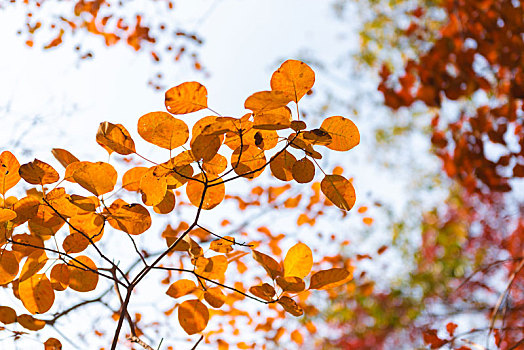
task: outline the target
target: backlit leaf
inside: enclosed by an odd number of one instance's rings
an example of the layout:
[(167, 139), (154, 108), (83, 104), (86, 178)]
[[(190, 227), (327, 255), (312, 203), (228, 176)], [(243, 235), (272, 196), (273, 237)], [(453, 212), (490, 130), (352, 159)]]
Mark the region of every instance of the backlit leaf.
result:
[(244, 106), (247, 109), (252, 110), (255, 115), (259, 113), (271, 111), (280, 108), (285, 107), (289, 102), (293, 100), (293, 96), (281, 91), (261, 91), (253, 94), (246, 99)]
[(86, 292), (91, 291), (95, 289), (97, 285), (99, 277), (95, 271), (97, 271), (97, 268), (95, 264), (89, 257), (85, 256), (79, 256), (69, 262), (70, 266), (69, 267), (70, 272), (69, 283), (69, 287), (74, 290), (80, 292)]
[(11, 152), (7, 151), (3, 151), (0, 155), (0, 194), (4, 195), (9, 189), (13, 187), (18, 183), (20, 179), (19, 170), (20, 164), (16, 158)]
[(19, 263), (14, 253), (5, 249), (0, 250), (0, 286), (8, 283), (15, 279), (18, 273), (19, 269)]
[(263, 172), (266, 161), (265, 155), (263, 151), (258, 148), (254, 146), (248, 145), (249, 146), (238, 147), (233, 153), (231, 160), (231, 164), (236, 174), (250, 179), (254, 178), (258, 176)]
[(209, 312), (207, 308), (203, 303), (198, 300), (187, 300), (179, 305), (178, 316), (179, 322), (182, 327), (187, 334), (190, 335), (198, 333), (205, 329), (209, 320)]
[(278, 285), (282, 288), (283, 291), (292, 292), (300, 292), (304, 290), (305, 288), (305, 284), (303, 280), (301, 278), (297, 277), (277, 277), (276, 281)]
[(100, 144), (117, 153), (124, 155), (135, 153), (135, 146), (134, 142), (126, 128), (120, 124), (113, 124), (107, 121), (101, 123), (97, 132), (96, 137), (96, 141)]
[(27, 279), (19, 282), (19, 296), (26, 309), (33, 314), (41, 314), (47, 312), (53, 305), (55, 296), (51, 283), (45, 274), (36, 274)]
[(196, 266), (195, 273), (209, 279), (219, 279), (223, 278), (227, 269), (228, 265), (227, 258), (223, 255), (219, 255), (208, 258), (201, 257), (196, 260)]
[(221, 173), (226, 170), (228, 163), (227, 164), (227, 159), (223, 156), (219, 154), (215, 154), (215, 155), (212, 159), (203, 162), (202, 166), (205, 172), (210, 173), (217, 175)]
[(172, 284), (170, 286), (166, 292), (167, 295), (173, 298), (178, 298), (186, 295), (194, 291), (197, 287), (194, 281), (186, 279), (181, 279), (179, 280), (178, 280)]
[(292, 119), (291, 116), (291, 110), (287, 106), (279, 108), (273, 110), (259, 113), (254, 116), (253, 128), (257, 129), (266, 130), (279, 130), (289, 128)]
[(39, 237), (27, 234), (18, 234), (11, 237), (14, 243), (12, 246), (13, 251), (18, 253), (18, 258), (24, 257), (29, 255), (37, 250), (41, 250), (44, 246), (43, 240)]
[(284, 265), (284, 277), (292, 276), (302, 278), (306, 277), (310, 273), (313, 263), (312, 252), (310, 248), (306, 245), (302, 243), (298, 243), (290, 248), (285, 257), (283, 265)]
[(138, 235), (146, 231), (150, 227), (152, 222), (148, 210), (141, 205), (136, 203), (132, 204), (127, 204), (123, 199), (116, 199), (107, 210), (109, 214), (107, 220), (113, 228), (123, 231), (132, 235)]
[(163, 176), (155, 176), (155, 167), (154, 167), (145, 172), (141, 179), (139, 187), (142, 195), (142, 200), (145, 205), (152, 206), (159, 204), (164, 198), (167, 190), (167, 179)]
[(325, 196), (335, 205), (341, 209), (348, 211), (352, 208), (355, 203), (356, 199), (355, 191), (353, 185), (346, 179), (340, 175), (326, 175), (321, 182), (321, 189)]
[(41, 270), (44, 267), (48, 260), (46, 253), (42, 250), (36, 250), (28, 256), (26, 261), (23, 266), (20, 274), (19, 281), (22, 282), (31, 277)]
[(321, 126), (321, 130), (328, 132), (332, 139), (331, 142), (326, 145), (327, 148), (337, 151), (348, 151), (360, 143), (360, 135), (358, 129), (354, 123), (350, 120), (341, 116), (333, 116), (324, 120)]
[(226, 300), (226, 296), (223, 293), (220, 287), (215, 287), (213, 288), (209, 288), (205, 291), (204, 295), (204, 299), (209, 303), (209, 305), (215, 308), (219, 308), (224, 304)]
[(226, 254), (232, 251), (233, 247), (232, 246), (235, 242), (234, 238), (229, 236), (226, 236), (222, 238), (214, 241), (210, 243), (210, 249), (217, 252)]
[(4, 209), (0, 208), (0, 223), (1, 223), (15, 219), (17, 217), (17, 213), (15, 211), (8, 209)]
[(327, 289), (335, 287), (344, 283), (350, 278), (351, 273), (347, 270), (343, 268), (331, 268), (333, 269), (323, 270), (315, 273), (311, 276), (310, 285), (309, 289)]
[(55, 264), (51, 270), (50, 277), (50, 281), (52, 286), (54, 290), (58, 291), (62, 291), (66, 289), (69, 285), (69, 281), (70, 273), (68, 266), (65, 264)]
[(313, 180), (315, 173), (315, 167), (312, 161), (307, 158), (303, 158), (293, 164), (292, 171), (293, 178), (299, 183), (307, 183)]
[(49, 338), (44, 342), (44, 346), (45, 346), (44, 350), (62, 350), (62, 345), (60, 341), (58, 339), (54, 338)]
[(46, 322), (35, 318), (30, 315), (26, 314), (22, 314), (17, 317), (17, 322), (23, 327), (29, 330), (33, 331), (37, 331), (45, 327)]
[(138, 120), (138, 132), (143, 139), (162, 148), (171, 150), (185, 144), (189, 137), (189, 130), (187, 125), (181, 120), (176, 118), (165, 112), (152, 112), (144, 115)]
[(27, 182), (31, 184), (37, 184), (41, 185), (50, 184), (55, 182), (59, 180), (59, 175), (55, 169), (48, 164), (37, 159), (32, 162), (21, 165), (19, 171), (20, 176)]
[(92, 162), (85, 161), (83, 162), (74, 163), (68, 167), (78, 164), (78, 167), (72, 175), (75, 181), (81, 186), (90, 192), (97, 196), (107, 193), (113, 190), (117, 180), (117, 173), (113, 166), (107, 163), (101, 162), (92, 163)]
[(201, 202), (202, 201), (202, 205), (202, 209), (209, 210), (215, 207), (222, 202), (225, 196), (225, 186), (221, 179), (215, 177), (211, 174), (207, 174), (208, 181), (212, 181), (215, 186), (207, 188), (203, 201), (202, 200), (202, 194), (203, 196), (205, 185), (202, 183), (195, 180), (204, 180), (204, 175), (201, 173), (194, 176), (194, 180), (190, 180), (187, 185), (186, 190), (187, 195), (190, 201), (194, 206), (199, 207)]
[(176, 198), (172, 190), (167, 190), (164, 199), (159, 203), (153, 207), (153, 210), (157, 213), (162, 214), (166, 214), (171, 212), (175, 207), (176, 202)]
[(297, 317), (302, 315), (303, 314), (303, 310), (302, 309), (294, 300), (287, 296), (282, 296), (278, 301), (279, 304), (283, 307), (285, 311)]
[(285, 150), (279, 154), (275, 157), (273, 157), (270, 164), (270, 168), (273, 176), (280, 180), (285, 181), (289, 181), (293, 179), (292, 170), (293, 166), (297, 161), (295, 157), (291, 153)]
[(165, 94), (165, 105), (168, 111), (173, 114), (185, 114), (201, 110), (207, 108), (207, 89), (201, 84), (197, 82), (185, 82), (168, 90)]
[(53, 155), (60, 163), (64, 168), (67, 168), (67, 166), (75, 162), (76, 162), (80, 161), (75, 156), (65, 149), (55, 148), (51, 150), (51, 151)]
[(124, 173), (122, 180), (122, 187), (129, 191), (139, 191), (139, 187), (142, 176), (150, 169), (146, 167), (133, 167)]
[(297, 102), (313, 87), (315, 80), (315, 73), (308, 65), (300, 61), (294, 60), (287, 60), (280, 66), (278, 70), (274, 72), (271, 78), (271, 86), (272, 90), (282, 91), (292, 96), (294, 101)]
[(252, 294), (262, 299), (267, 301), (271, 301), (275, 295), (276, 294), (275, 290), (271, 285), (267, 283), (263, 283), (262, 285), (258, 286), (252, 286), (249, 290)]
[(266, 271), (271, 278), (274, 279), (278, 276), (282, 274), (282, 270), (281, 267), (277, 261), (276, 261), (271, 257), (263, 253), (253, 250), (252, 253), (253, 257)]

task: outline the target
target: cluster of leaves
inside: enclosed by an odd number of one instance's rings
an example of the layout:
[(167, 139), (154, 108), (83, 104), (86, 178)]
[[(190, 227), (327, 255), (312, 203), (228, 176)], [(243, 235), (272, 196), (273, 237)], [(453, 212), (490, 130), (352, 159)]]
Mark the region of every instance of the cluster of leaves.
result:
[[(136, 166), (126, 170), (121, 179), (121, 188), (117, 189), (118, 173), (114, 166), (106, 162), (81, 161), (65, 149), (53, 149), (53, 155), (66, 170), (63, 177), (50, 165), (37, 159), (22, 166), (10, 151), (0, 153), (2, 208), (0, 212), (0, 285), (10, 289), (29, 314), (17, 314), (15, 305), (0, 305), (0, 322), (9, 325), (17, 323), (28, 330), (37, 331), (89, 303), (109, 304), (101, 301), (108, 293), (118, 300), (119, 308), (113, 311), (117, 324), (111, 348), (116, 348), (125, 321), (129, 327), (128, 339), (148, 349), (152, 348), (139, 337), (143, 334), (139, 316), (132, 317), (129, 309), (132, 296), (140, 283), (154, 270), (168, 272), (166, 294), (172, 298), (193, 297), (179, 302), (166, 315), (178, 308), (178, 321), (188, 335), (204, 332), (210, 317), (209, 307), (223, 310), (222, 315), (233, 317), (247, 314), (233, 304), (246, 297), (272, 307), (278, 304), (281, 310), (300, 317), (305, 311), (293, 298), (298, 295), (305, 302), (310, 290), (325, 290), (344, 284), (352, 279), (352, 268), (348, 265), (323, 269), (311, 274), (307, 288), (305, 278), (310, 275), (313, 265), (312, 251), (305, 243), (297, 243), (288, 250), (282, 262), (255, 249), (261, 243), (241, 244), (232, 236), (221, 236), (204, 227), (201, 218), (202, 211), (213, 209), (226, 199), (239, 199), (226, 194), (226, 185), (235, 180), (257, 178), (269, 167), (274, 178), (287, 182), (308, 183), (314, 179), (316, 167), (324, 173), (323, 181), (314, 186), (333, 204), (346, 212), (355, 204), (355, 192), (351, 183), (336, 170), (333, 174), (325, 174), (316, 161), (323, 157), (314, 147), (319, 146), (338, 151), (348, 151), (359, 143), (359, 131), (350, 120), (340, 116), (326, 118), (320, 127), (311, 129), (300, 118), (298, 103), (313, 87), (315, 76), (310, 67), (300, 61), (288, 60), (271, 76), (271, 90), (254, 93), (245, 101), (245, 107), (253, 112), (240, 117), (205, 116), (194, 123), (191, 136), (187, 124), (173, 116), (208, 109), (206, 87), (196, 82), (188, 82), (169, 89), (164, 97), (167, 112), (149, 112), (138, 119), (138, 133), (143, 140), (168, 151), (169, 157), (163, 164), (149, 161), (137, 152), (133, 138), (123, 125), (102, 121), (95, 139), (108, 153), (139, 157), (154, 164), (150, 167)], [(174, 230), (169, 224), (162, 233), (168, 247), (154, 254), (140, 249), (134, 239), (149, 230), (156, 216), (175, 212), (175, 205), (196, 207), (192, 223), (181, 221)], [(228, 285), (226, 272), (230, 263), (236, 263), (240, 273), (247, 269), (242, 260), (250, 251), (255, 262), (264, 268), (269, 278), (246, 290), (240, 284)], [(138, 260), (126, 272), (102, 242), (108, 228), (121, 232), (131, 240)], [(100, 297), (76, 304), (46, 317), (55, 303), (55, 292), (70, 291), (83, 293), (96, 290), (101, 279), (110, 286)], [(107, 201), (122, 189), (139, 194), (143, 203), (127, 203), (122, 197)], [(22, 180), (31, 185), (23, 198), (5, 195)], [(197, 239), (211, 235), (218, 238), (208, 243), (210, 252), (202, 248)], [(45, 343), (46, 349), (60, 348), (58, 339), (51, 338)], [(171, 284), (172, 273), (189, 274), (193, 279), (180, 278)], [(291, 101), (297, 105), (296, 120), (287, 106)], [(88, 196), (77, 194), (78, 186), (88, 192)], [(178, 267), (171, 260), (180, 251)], [(186, 149), (173, 157), (171, 152), (182, 147)], [(143, 267), (133, 274), (133, 267), (141, 263)], [(0, 330), (20, 334), (6, 326)], [(262, 194), (265, 189), (255, 188), (255, 192)], [(180, 191), (184, 186), (187, 202)], [(277, 239), (269, 245), (279, 245)], [(302, 337), (295, 333), (294, 340)], [(156, 214), (152, 216), (148, 207)]]
[[(136, 11), (130, 2), (110, 0), (75, 0), (66, 2), (54, 0), (26, 1), (7, 1), (0, 8), (19, 4), (25, 13), (25, 23), (17, 33), (25, 37), (25, 42), (28, 47), (33, 47), (37, 41), (45, 41), (41, 46), (46, 50), (60, 46), (67, 42), (72, 43), (81, 60), (94, 58), (95, 52), (91, 49), (82, 47), (85, 37), (93, 36), (102, 39), (105, 46), (110, 47), (123, 43), (135, 51), (144, 51), (151, 55), (153, 62), (158, 63), (167, 60), (178, 61), (184, 57), (190, 59), (194, 68), (199, 71), (203, 69), (198, 57), (197, 49), (203, 43), (202, 39), (195, 34), (182, 29), (180, 21), (173, 17), (175, 6), (173, 1), (147, 1), (151, 8), (146, 13), (138, 12), (133, 17), (129, 16), (130, 11)], [(163, 89), (158, 80), (162, 78), (161, 74), (148, 83), (158, 90)], [(163, 13), (165, 18), (159, 17), (157, 13)]]

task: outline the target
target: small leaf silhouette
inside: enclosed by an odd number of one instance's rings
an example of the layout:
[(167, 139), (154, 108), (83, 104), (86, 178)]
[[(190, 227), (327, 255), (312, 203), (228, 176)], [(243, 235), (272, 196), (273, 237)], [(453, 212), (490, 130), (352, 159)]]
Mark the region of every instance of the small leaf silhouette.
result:
[(5, 306), (0, 306), (0, 322), (4, 324), (10, 324), (16, 322), (17, 316), (15, 310), (9, 307)]

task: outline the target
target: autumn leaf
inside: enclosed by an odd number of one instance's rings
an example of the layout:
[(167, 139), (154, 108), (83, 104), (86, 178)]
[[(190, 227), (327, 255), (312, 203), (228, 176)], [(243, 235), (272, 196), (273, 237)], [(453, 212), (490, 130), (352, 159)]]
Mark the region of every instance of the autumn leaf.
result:
[(170, 286), (166, 292), (167, 295), (173, 298), (178, 298), (186, 295), (192, 292), (198, 288), (194, 282), (194, 281), (186, 279), (181, 279), (170, 285)]
[(50, 184), (55, 182), (59, 180), (59, 175), (55, 169), (48, 164), (37, 159), (32, 162), (21, 165), (19, 171), (20, 176), (27, 182), (31, 184), (37, 184), (41, 185)]
[(289, 128), (292, 120), (291, 115), (291, 110), (286, 106), (282, 107), (268, 111), (259, 113), (254, 116), (253, 128), (263, 130), (280, 130)]
[(277, 155), (272, 158), (270, 165), (270, 169), (274, 177), (280, 180), (285, 181), (289, 181), (293, 179), (292, 170), (294, 165), (297, 161), (295, 157), (291, 153), (286, 150)]
[(246, 109), (252, 110), (255, 115), (259, 113), (271, 111), (280, 108), (285, 107), (293, 98), (293, 96), (281, 91), (261, 91), (253, 94), (247, 98), (244, 105)]
[(294, 300), (287, 296), (282, 296), (278, 301), (279, 304), (283, 307), (285, 311), (297, 317), (302, 315), (303, 314), (303, 310), (302, 309)]
[(69, 285), (70, 272), (67, 264), (55, 264), (51, 270), (50, 276), (50, 280), (52, 288), (57, 291), (62, 291), (66, 289)]
[(304, 290), (305, 289), (305, 285), (304, 281), (300, 278), (291, 276), (291, 277), (287, 276), (289, 277), (277, 277), (276, 281), (278, 285), (282, 288), (283, 291), (290, 292), (300, 292)]
[(209, 312), (207, 308), (203, 303), (198, 300), (188, 300), (183, 302), (179, 305), (178, 316), (179, 322), (182, 327), (187, 334), (190, 335), (198, 333), (205, 329), (209, 320)]
[(263, 151), (254, 146), (248, 145), (247, 146), (239, 147), (233, 152), (231, 159), (231, 164), (236, 174), (247, 178), (252, 179), (258, 176), (263, 172), (266, 161), (265, 155)]
[(312, 181), (314, 177), (315, 173), (315, 166), (312, 161), (305, 157), (305, 158), (295, 162), (292, 167), (292, 174), (294, 179), (299, 183), (308, 183)]
[(81, 186), (90, 192), (97, 196), (110, 192), (113, 190), (117, 180), (117, 173), (113, 166), (107, 163), (101, 162), (91, 163), (93, 162), (84, 161), (71, 164), (68, 168), (74, 165), (78, 166), (72, 175), (75, 181)]
[(62, 350), (62, 345), (60, 341), (58, 339), (54, 338), (48, 338), (44, 343), (45, 348), (43, 349), (46, 350)]
[(284, 276), (289, 277), (291, 276), (301, 278), (301, 279), (305, 277), (310, 273), (313, 263), (312, 252), (310, 248), (306, 245), (302, 243), (298, 243), (289, 249), (286, 255), (283, 263), (284, 267)]
[(9, 307), (5, 306), (0, 306), (0, 322), (4, 324), (11, 324), (17, 321), (17, 316), (15, 310)]
[(54, 291), (49, 280), (45, 274), (36, 274), (24, 280), (19, 283), (19, 296), (25, 308), (32, 314), (41, 314), (47, 312), (52, 307), (55, 298)]
[(109, 150), (120, 154), (125, 155), (131, 154), (136, 152), (134, 142), (126, 128), (120, 124), (113, 124), (107, 121), (101, 123), (97, 132), (96, 137), (96, 141), (101, 145), (106, 146)]
[(97, 285), (99, 277), (96, 272), (97, 268), (95, 264), (89, 257), (85, 256), (79, 256), (69, 262), (70, 265), (69, 268), (70, 273), (69, 278), (69, 287), (74, 290), (80, 292), (86, 292), (91, 291), (95, 289)]
[(152, 112), (144, 115), (138, 120), (138, 133), (144, 140), (164, 149), (172, 150), (185, 144), (189, 137), (189, 130), (187, 125), (181, 120), (176, 118), (165, 112)]
[(33, 331), (37, 331), (43, 328), (46, 324), (46, 322), (35, 318), (30, 315), (26, 314), (21, 314), (23, 315), (18, 315), (17, 320), (18, 323), (23, 327), (29, 330)]
[(320, 129), (328, 133), (331, 137), (331, 141), (325, 146), (328, 148), (337, 151), (348, 151), (360, 143), (360, 134), (355, 124), (350, 120), (341, 116), (334, 116), (326, 119), (322, 122)]
[(114, 228), (133, 235), (138, 235), (143, 233), (150, 227), (152, 223), (150, 215), (146, 208), (139, 204), (138, 203), (130, 204), (121, 199), (116, 199), (107, 210), (107, 222)]
[(122, 187), (128, 191), (139, 191), (140, 187), (139, 187), (142, 176), (147, 172), (149, 168), (145, 167), (133, 167), (124, 173), (122, 180)]
[(57, 148), (53, 148), (51, 151), (53, 155), (60, 163), (65, 169), (68, 165), (72, 163), (80, 161), (73, 154), (68, 151), (64, 149)]
[(15, 186), (20, 180), (19, 169), (20, 166), (18, 161), (12, 153), (8, 151), (3, 151), (0, 155), (0, 192), (3, 196), (11, 188)]
[(215, 308), (219, 308), (223, 306), (226, 301), (226, 297), (218, 286), (214, 288), (208, 288), (204, 293), (204, 298), (209, 305)]
[(308, 65), (303, 62), (295, 60), (287, 60), (280, 66), (278, 70), (274, 72), (271, 78), (271, 86), (272, 90), (281, 91), (292, 97), (293, 101), (297, 102), (313, 87), (315, 80), (315, 73)]
[(274, 279), (278, 276), (282, 274), (282, 270), (280, 266), (277, 261), (276, 261), (271, 257), (263, 253), (253, 250), (252, 253), (253, 257), (266, 271), (271, 278)]
[(11, 251), (5, 250), (5, 249), (0, 251), (0, 285), (4, 285), (10, 282), (15, 279), (18, 273), (19, 269), (19, 263), (17, 259), (15, 254)]
[(355, 191), (353, 185), (346, 179), (340, 175), (326, 175), (321, 182), (321, 189), (325, 196), (335, 205), (341, 209), (348, 211), (352, 208), (355, 203), (356, 199)]
[(185, 114), (201, 110), (207, 108), (207, 90), (204, 86), (197, 82), (185, 82), (168, 90), (165, 94), (165, 105), (168, 111), (172, 114)]
[[(207, 187), (201, 182), (205, 179), (204, 175), (201, 173), (193, 177), (194, 180), (189, 180), (186, 189), (187, 195), (190, 201), (194, 206), (199, 207), (202, 201), (202, 209), (207, 210), (212, 209), (222, 202), (225, 196), (225, 186), (221, 179), (213, 176), (210, 174), (207, 175), (208, 182), (212, 182), (214, 186), (205, 188)], [(205, 189), (205, 195), (203, 194)]]
[(30, 278), (38, 272), (44, 267), (48, 260), (48, 258), (45, 251), (39, 249), (33, 251), (27, 258), (27, 259), (23, 266), (20, 274), (19, 281), (22, 282), (29, 278)]
[(271, 285), (267, 283), (263, 283), (262, 285), (256, 286), (252, 286), (249, 290), (252, 294), (262, 299), (267, 301), (271, 301), (275, 295), (276, 294), (275, 290)]
[(348, 281), (352, 278), (350, 271), (343, 268), (331, 268), (333, 269), (324, 270), (314, 273), (311, 277), (309, 289), (324, 289), (322, 290), (333, 288), (344, 283)]

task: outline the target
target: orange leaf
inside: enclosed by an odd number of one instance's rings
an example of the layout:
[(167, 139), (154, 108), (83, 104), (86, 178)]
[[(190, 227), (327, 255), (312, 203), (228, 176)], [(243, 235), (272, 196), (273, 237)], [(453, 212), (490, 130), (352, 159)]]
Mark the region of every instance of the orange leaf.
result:
[(203, 277), (210, 279), (219, 279), (223, 278), (227, 269), (228, 265), (227, 258), (223, 255), (218, 255), (212, 257), (208, 259), (203, 257), (198, 258), (195, 264), (196, 266), (195, 273)]
[(205, 329), (209, 320), (209, 312), (207, 308), (203, 303), (198, 300), (187, 300), (180, 304), (178, 312), (178, 317), (180, 324), (184, 330), (188, 335), (199, 333)]
[(116, 124), (116, 125), (106, 121), (101, 123), (97, 132), (96, 137), (96, 141), (101, 145), (110, 150), (109, 154), (113, 151), (120, 154), (125, 155), (132, 154), (136, 152), (134, 142), (131, 137), (129, 133), (122, 124)]
[(11, 251), (10, 251), (4, 249), (0, 251), (0, 285), (6, 284), (14, 280), (18, 274), (19, 268), (19, 263), (17, 259), (15, 254)]
[(15, 310), (9, 307), (5, 306), (0, 306), (0, 322), (4, 323), (5, 324), (10, 324), (16, 322), (17, 316)]
[(263, 267), (271, 278), (274, 279), (278, 276), (282, 274), (282, 270), (280, 266), (277, 261), (276, 261), (271, 257), (263, 253), (253, 250), (252, 254), (254, 259)]
[(274, 72), (271, 78), (271, 89), (281, 91), (293, 97), (293, 101), (297, 102), (313, 87), (315, 80), (315, 73), (308, 65), (300, 61), (294, 60), (287, 60), (282, 64), (278, 70)]
[(178, 298), (186, 295), (192, 292), (198, 288), (194, 282), (194, 281), (186, 279), (182, 279), (178, 280), (172, 284), (170, 286), (166, 292), (167, 295), (173, 298)]
[(292, 315), (297, 317), (302, 315), (303, 311), (301, 307), (292, 299), (291, 298), (286, 296), (282, 296), (278, 301), (279, 304), (283, 307), (285, 311), (292, 314)]
[(159, 204), (164, 198), (166, 194), (167, 188), (167, 179), (163, 176), (156, 176), (155, 171), (156, 167), (152, 167), (146, 172), (145, 172), (140, 181), (140, 191), (142, 195), (142, 200), (145, 205), (152, 206)]
[(60, 163), (64, 168), (68, 168), (66, 167), (71, 164), (80, 161), (75, 156), (65, 149), (55, 148), (51, 150), (51, 151), (53, 155)]
[(141, 205), (136, 203), (132, 204), (127, 204), (123, 199), (116, 199), (107, 210), (109, 214), (107, 220), (112, 227), (132, 235), (138, 235), (146, 231), (150, 227), (152, 222), (148, 210)]
[(283, 265), (284, 265), (284, 277), (292, 276), (302, 278), (306, 277), (310, 273), (313, 263), (312, 252), (310, 248), (306, 245), (302, 243), (298, 243), (289, 249), (285, 257)]
[(211, 242), (210, 247), (211, 250), (221, 253), (226, 253), (226, 254), (232, 251), (233, 249), (232, 245), (233, 245), (235, 241), (233, 237), (227, 236), (224, 237), (218, 240)]
[(168, 90), (165, 94), (165, 105), (168, 111), (173, 114), (185, 114), (201, 110), (207, 108), (207, 89), (201, 84), (197, 82), (185, 82)]
[(22, 282), (31, 277), (41, 270), (44, 267), (48, 260), (46, 253), (42, 250), (36, 250), (28, 256), (26, 261), (23, 266), (20, 274), (19, 281)]
[(303, 280), (301, 278), (297, 277), (277, 277), (276, 281), (278, 285), (282, 288), (283, 291), (292, 292), (300, 292), (304, 290), (305, 288), (305, 284)]
[(161, 214), (166, 214), (171, 212), (175, 207), (176, 202), (176, 198), (172, 190), (167, 190), (164, 199), (159, 203), (153, 207), (153, 209), (156, 213)]
[(291, 119), (291, 110), (286, 106), (280, 108), (274, 109), (270, 111), (262, 112), (255, 115), (254, 118), (253, 128), (257, 129), (266, 130), (277, 130), (286, 129), (290, 127)]
[(204, 299), (209, 303), (209, 305), (215, 308), (219, 308), (224, 304), (226, 300), (226, 297), (218, 286), (214, 288), (209, 288), (205, 291), (204, 295)]
[(46, 322), (35, 318), (30, 315), (26, 314), (22, 314), (17, 317), (17, 322), (23, 327), (29, 330), (33, 331), (37, 331), (45, 327)]
[(208, 174), (207, 177), (208, 181), (213, 181), (212, 184), (216, 184), (215, 186), (207, 188), (203, 200), (202, 200), (202, 196), (204, 193), (204, 189), (205, 187), (203, 183), (196, 181), (197, 180), (203, 181), (205, 176), (201, 173), (194, 176), (194, 180), (190, 180), (187, 185), (186, 190), (187, 195), (190, 201), (194, 206), (199, 207), (201, 202), (202, 202), (202, 209), (209, 210), (215, 207), (222, 202), (225, 196), (225, 186), (221, 178), (213, 176), (212, 174)]
[(39, 237), (27, 234), (17, 234), (12, 237), (13, 242), (12, 247), (13, 251), (18, 253), (18, 258), (24, 257), (29, 255), (40, 248), (43, 248), (44, 246), (43, 240)]
[(248, 97), (245, 102), (244, 107), (248, 109), (252, 110), (255, 115), (259, 113), (271, 111), (280, 108), (285, 107), (292, 99), (293, 101), (293, 96), (281, 91), (260, 91), (262, 92), (257, 92)]
[(348, 211), (352, 208), (355, 203), (356, 199), (355, 191), (353, 185), (346, 179), (340, 175), (326, 175), (321, 182), (321, 190), (328, 199), (335, 205), (341, 209)]
[(252, 179), (260, 175), (263, 171), (266, 163), (266, 159), (263, 151), (254, 146), (248, 145), (247, 146), (239, 147), (233, 152), (231, 159), (231, 164), (236, 174), (247, 178)]
[(125, 172), (122, 179), (122, 187), (127, 190), (130, 191), (139, 191), (139, 185), (142, 177), (146, 172), (150, 168), (144, 167), (134, 167)]
[(152, 112), (144, 115), (138, 120), (138, 132), (144, 140), (164, 149), (171, 150), (185, 144), (189, 137), (189, 130), (187, 125), (181, 120), (176, 118), (165, 112)]
[(14, 219), (17, 217), (17, 213), (15, 211), (8, 209), (4, 209), (0, 208), (0, 223), (6, 222)]
[(58, 339), (54, 338), (50, 338), (44, 342), (44, 346), (45, 346), (44, 350), (62, 350), (62, 345), (60, 341)]
[(324, 270), (314, 273), (311, 277), (309, 289), (321, 289), (323, 290), (335, 287), (345, 283), (352, 278), (350, 271), (343, 268), (331, 268), (333, 269)]
[(86, 292), (91, 291), (95, 289), (97, 285), (99, 277), (95, 271), (97, 271), (97, 268), (93, 261), (89, 257), (85, 256), (79, 256), (69, 262), (70, 266), (69, 267), (70, 274), (69, 283), (69, 287), (74, 290), (80, 292)]
[(269, 301), (273, 300), (273, 296), (274, 297), (276, 293), (274, 288), (269, 284), (265, 283), (259, 286), (252, 286), (249, 290), (252, 294), (264, 300)]
[(297, 161), (295, 157), (290, 153), (286, 150), (285, 150), (271, 160), (270, 167), (271, 171), (274, 177), (280, 180), (285, 181), (289, 181), (293, 179), (292, 170), (293, 166)]
[(341, 116), (333, 116), (324, 120), (321, 126), (321, 130), (328, 132), (332, 139), (330, 143), (325, 146), (328, 148), (337, 151), (348, 151), (360, 143), (360, 135), (358, 129), (354, 123), (350, 120)]
[(54, 290), (61, 291), (65, 290), (69, 285), (70, 272), (66, 264), (57, 264), (53, 266), (50, 275), (50, 281), (52, 286)]
[(203, 168), (206, 173), (211, 173), (217, 175), (221, 173), (226, 170), (228, 163), (227, 164), (227, 159), (223, 156), (219, 154), (215, 154), (215, 156), (211, 159), (207, 161), (204, 161), (202, 165)]
[(55, 169), (48, 164), (37, 159), (32, 162), (21, 165), (19, 171), (20, 176), (27, 182), (31, 184), (38, 184), (42, 185), (49, 184), (53, 183), (59, 180), (59, 175)]
[(0, 155), (0, 194), (4, 195), (9, 189), (13, 187), (18, 183), (20, 179), (19, 170), (20, 165), (17, 159), (11, 152), (7, 151), (3, 151)]
[(117, 180), (117, 173), (113, 166), (107, 163), (101, 162), (92, 163), (87, 161), (74, 163), (67, 168), (78, 164), (78, 167), (72, 175), (75, 181), (81, 186), (97, 196), (107, 193), (113, 190)]
[(292, 171), (293, 178), (299, 183), (307, 183), (313, 180), (315, 173), (315, 167), (313, 163), (307, 158), (303, 158), (293, 164)]
[(36, 274), (29, 278), (19, 282), (19, 296), (25, 308), (32, 314), (41, 314), (47, 312), (52, 307), (55, 298), (54, 291), (49, 280), (45, 274)]

